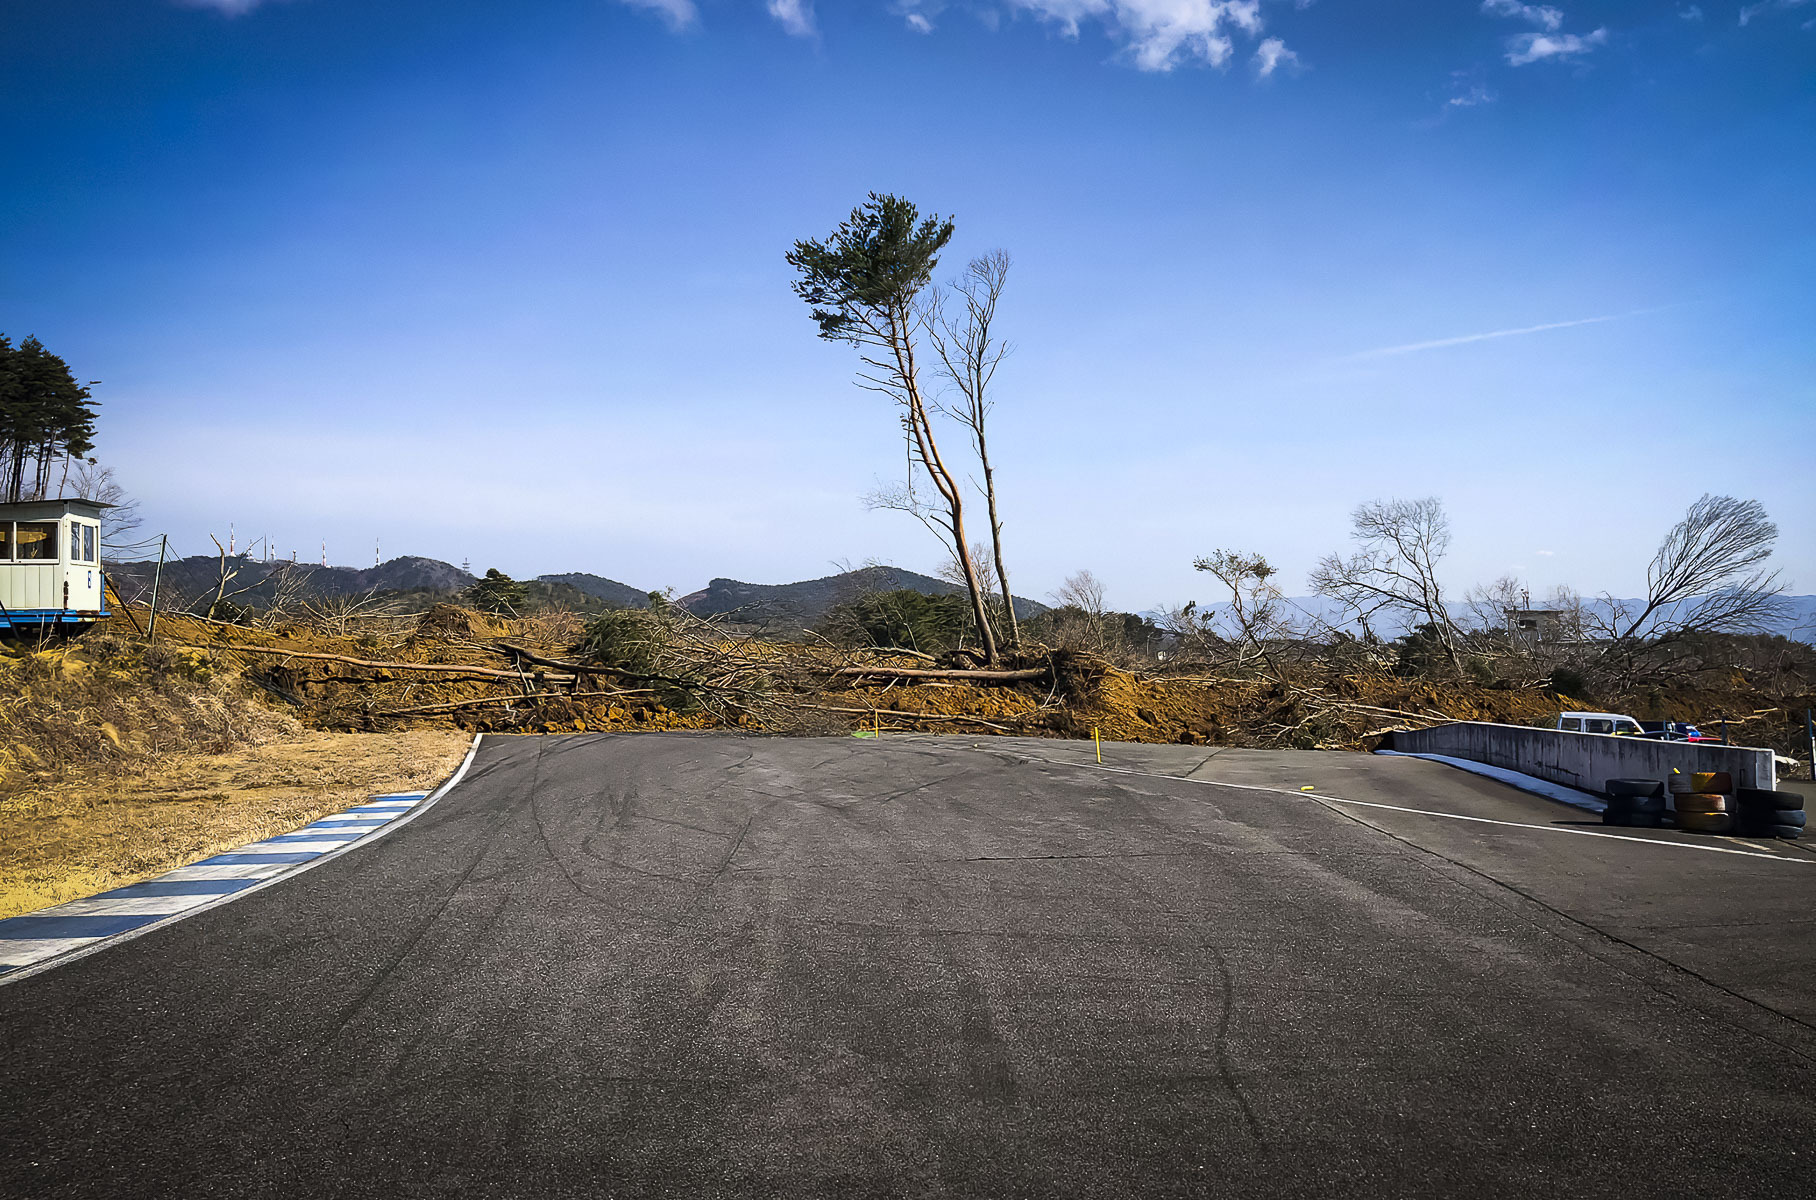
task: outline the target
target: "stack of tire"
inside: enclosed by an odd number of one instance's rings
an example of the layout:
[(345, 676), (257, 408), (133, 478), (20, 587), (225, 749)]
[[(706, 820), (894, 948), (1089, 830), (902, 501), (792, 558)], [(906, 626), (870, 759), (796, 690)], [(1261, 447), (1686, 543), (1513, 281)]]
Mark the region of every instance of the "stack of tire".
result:
[(1607, 782), (1604, 793), (1607, 802), (1602, 814), (1603, 824), (1629, 827), (1659, 827), (1665, 820), (1665, 785), (1662, 781), (1643, 779), (1612, 779)]
[(1733, 833), (1735, 816), (1730, 798), (1733, 787), (1731, 775), (1726, 772), (1693, 772), (1686, 774), (1673, 772), (1670, 783), (1676, 827), (1688, 831), (1715, 834)]
[(1793, 839), (1803, 836), (1806, 820), (1803, 796), (1793, 792), (1757, 789), (1741, 789), (1736, 792), (1735, 832), (1742, 836)]
[(1735, 789), (1728, 772), (1697, 772), (1673, 775), (1670, 786), (1676, 826), (1687, 831), (1755, 837), (1801, 838), (1806, 822), (1803, 796), (1791, 792), (1757, 789)]

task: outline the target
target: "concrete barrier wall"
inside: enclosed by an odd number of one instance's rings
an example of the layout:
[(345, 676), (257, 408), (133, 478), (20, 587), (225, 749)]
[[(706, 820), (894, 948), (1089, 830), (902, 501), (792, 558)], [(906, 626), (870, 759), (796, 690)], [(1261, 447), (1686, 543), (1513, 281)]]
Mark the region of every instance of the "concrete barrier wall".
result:
[(1485, 723), (1465, 722), (1391, 734), (1390, 748), (1401, 752), (1443, 754), (1512, 770), (1593, 793), (1601, 793), (1610, 778), (1669, 779), (1674, 768), (1682, 772), (1729, 771), (1737, 787), (1771, 789), (1776, 785), (1776, 765), (1771, 751), (1704, 743), (1663, 742), (1627, 737)]

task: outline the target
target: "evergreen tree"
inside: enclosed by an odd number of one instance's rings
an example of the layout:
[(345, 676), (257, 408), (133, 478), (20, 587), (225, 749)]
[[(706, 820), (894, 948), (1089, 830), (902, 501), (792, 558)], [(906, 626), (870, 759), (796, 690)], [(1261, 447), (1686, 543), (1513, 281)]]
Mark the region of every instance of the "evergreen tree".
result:
[(468, 588), (465, 594), (467, 601), (474, 608), (489, 612), (516, 615), (525, 602), (526, 586), (496, 569), (488, 569), (484, 577)]
[(16, 345), (0, 333), (0, 496), (10, 502), (46, 496), (51, 491), (51, 477), (60, 461), (66, 469), (71, 462), (82, 459), (94, 448), (95, 408), (88, 389), (76, 383), (65, 360), (47, 350), (36, 337), (28, 337)]

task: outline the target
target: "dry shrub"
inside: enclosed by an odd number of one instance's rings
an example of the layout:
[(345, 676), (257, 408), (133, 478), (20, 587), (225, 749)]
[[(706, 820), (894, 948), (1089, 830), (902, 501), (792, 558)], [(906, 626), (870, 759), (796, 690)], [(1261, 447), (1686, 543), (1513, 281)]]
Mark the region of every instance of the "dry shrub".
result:
[(298, 732), (297, 721), (254, 700), (235, 676), (219, 671), (200, 653), (161, 645), (143, 649), (110, 634), (96, 634), (56, 649), (0, 648), (0, 778), (12, 784), (20, 771), (49, 773), (77, 764), (116, 764), (143, 756), (183, 751), (217, 753), (237, 745), (259, 744)]

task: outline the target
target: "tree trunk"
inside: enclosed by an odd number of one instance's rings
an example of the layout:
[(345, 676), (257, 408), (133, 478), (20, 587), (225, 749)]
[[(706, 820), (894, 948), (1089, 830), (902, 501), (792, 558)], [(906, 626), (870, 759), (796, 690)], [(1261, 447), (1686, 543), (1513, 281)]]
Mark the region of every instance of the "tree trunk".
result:
[(984, 601), (980, 582), (970, 555), (963, 524), (963, 499), (961, 489), (945, 465), (936, 445), (927, 411), (919, 396), (917, 375), (911, 338), (912, 314), (904, 309), (891, 314), (891, 331), (897, 371), (909, 412), (908, 419), (917, 454), (946, 505), (949, 516), (949, 532), (954, 540), (956, 557), (963, 571), (987, 664), (994, 665), (999, 661), (999, 653)]
[(992, 535), (992, 550), (1003, 601), (1011, 648), (1020, 651), (1019, 627), (1001, 545), (1001, 526), (994, 487), (993, 472), (988, 456), (981, 424), (977, 431), (979, 456), (984, 477), (988, 514)]
[(999, 660), (999, 654), (975, 565), (971, 557), (964, 527), (962, 492), (944, 465), (933, 439), (925, 408), (920, 405), (917, 397), (914, 402), (918, 431), (923, 457), (947, 505), (956, 552), (966, 583), (986, 662), (993, 667)]

